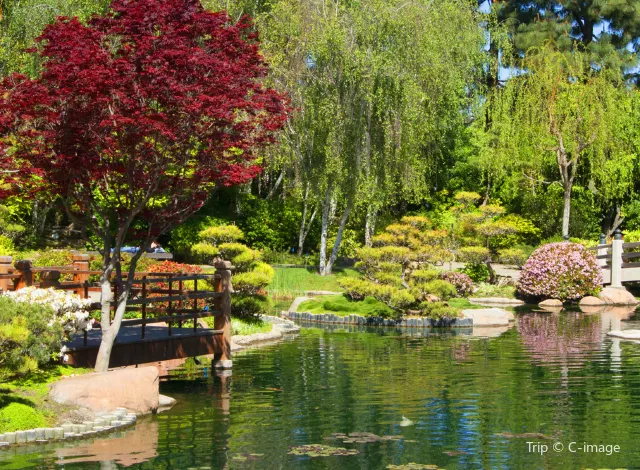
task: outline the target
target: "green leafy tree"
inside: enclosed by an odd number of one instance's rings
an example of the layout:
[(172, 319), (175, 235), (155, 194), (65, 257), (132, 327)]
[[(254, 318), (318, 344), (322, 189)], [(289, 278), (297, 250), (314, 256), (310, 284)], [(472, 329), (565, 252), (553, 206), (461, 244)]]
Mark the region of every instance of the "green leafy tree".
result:
[(489, 132), (495, 135), (492, 151), (503, 158), (512, 158), (517, 161), (520, 172), (534, 183), (544, 180), (544, 176), (553, 174), (548, 170), (555, 166), (557, 178), (563, 187), (562, 236), (569, 234), (572, 189), (581, 168), (584, 175), (603, 180), (601, 175), (610, 174), (632, 158), (633, 149), (628, 140), (617, 133), (627, 125), (629, 117), (625, 112), (630, 96), (616, 71), (605, 68), (595, 69), (588, 55), (577, 51), (568, 56), (550, 45), (527, 54), (524, 63), (527, 73), (510, 80), (504, 88), (495, 92), (489, 118), (486, 122)]

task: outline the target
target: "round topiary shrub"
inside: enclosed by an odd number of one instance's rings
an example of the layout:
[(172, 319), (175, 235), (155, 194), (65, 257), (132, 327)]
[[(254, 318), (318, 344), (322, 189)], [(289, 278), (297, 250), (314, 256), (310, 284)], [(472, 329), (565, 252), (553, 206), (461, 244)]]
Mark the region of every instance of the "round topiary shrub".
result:
[(574, 243), (561, 242), (546, 244), (534, 251), (524, 265), (517, 287), (518, 292), (525, 296), (537, 298), (554, 298), (562, 300), (576, 300), (589, 295), (596, 295), (602, 286), (602, 274), (594, 253), (586, 250), (584, 246)]

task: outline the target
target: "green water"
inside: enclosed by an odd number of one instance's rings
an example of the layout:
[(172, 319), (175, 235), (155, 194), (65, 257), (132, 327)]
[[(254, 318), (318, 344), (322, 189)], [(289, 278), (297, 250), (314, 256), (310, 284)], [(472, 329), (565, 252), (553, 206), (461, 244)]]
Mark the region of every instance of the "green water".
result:
[[(639, 468), (640, 460), (640, 344), (607, 338), (604, 333), (611, 328), (640, 328), (640, 322), (623, 314), (519, 314), (514, 327), (493, 338), (471, 336), (473, 329), (430, 332), (380, 330), (354, 332), (338, 329), (303, 329), (302, 333), (276, 345), (235, 354), (232, 377), (213, 376), (210, 369), (189, 370), (161, 385), (162, 392), (179, 400), (173, 410), (138, 421), (135, 429), (92, 442), (80, 441), (66, 447), (41, 447), (20, 452), (0, 450), (0, 469), (19, 468), (119, 468), (125, 465), (140, 469), (235, 468), (379, 469), (412, 462), (452, 469), (511, 468)], [(313, 457), (289, 454), (292, 446), (318, 444), (357, 450), (357, 455)], [(329, 437), (334, 433), (356, 432), (401, 436), (395, 440), (345, 444)], [(584, 444), (621, 447), (618, 453), (603, 447), (585, 451)], [(535, 452), (534, 443), (548, 445), (546, 453)], [(400, 426), (403, 416), (414, 422), (412, 426)], [(552, 450), (554, 442), (564, 445), (561, 451)]]

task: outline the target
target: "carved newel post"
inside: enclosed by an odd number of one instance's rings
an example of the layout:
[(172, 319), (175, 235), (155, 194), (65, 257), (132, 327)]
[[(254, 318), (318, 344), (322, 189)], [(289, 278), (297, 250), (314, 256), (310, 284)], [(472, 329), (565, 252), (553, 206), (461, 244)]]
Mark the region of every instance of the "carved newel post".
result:
[(220, 313), (215, 316), (214, 324), (214, 328), (223, 332), (221, 339), (221, 348), (220, 352), (215, 354), (211, 367), (227, 369), (232, 367), (231, 352), (231, 297), (232, 289), (231, 276), (232, 278), (231, 270), (233, 267), (229, 261), (216, 261), (214, 264), (218, 276), (216, 279), (216, 291), (222, 293), (222, 296), (216, 299), (216, 305)]

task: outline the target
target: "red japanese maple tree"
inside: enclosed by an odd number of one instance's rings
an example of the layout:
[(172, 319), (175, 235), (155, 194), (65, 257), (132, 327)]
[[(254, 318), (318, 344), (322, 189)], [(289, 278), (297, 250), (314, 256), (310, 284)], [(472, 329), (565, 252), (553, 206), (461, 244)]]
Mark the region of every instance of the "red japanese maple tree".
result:
[[(92, 18), (85, 26), (75, 18), (59, 18), (41, 34), (34, 49), (43, 60), (42, 72), (35, 80), (15, 74), (0, 83), (0, 167), (3, 171), (1, 192), (25, 194), (46, 191), (60, 198), (73, 223), (102, 240), (103, 262), (101, 280), (103, 337), (95, 369), (107, 370), (112, 345), (120, 327), (137, 261), (153, 240), (199, 209), (216, 186), (241, 184), (260, 172), (255, 150), (271, 142), (287, 116), (284, 97), (260, 84), (268, 69), (258, 50), (258, 40), (247, 18), (234, 24), (224, 12), (215, 13), (204, 10), (198, 0), (113, 0), (109, 14)], [(145, 229), (138, 233), (140, 250), (132, 259), (128, 277), (120, 274), (120, 250), (134, 222)], [(115, 319), (110, 325), (111, 282), (120, 283)]]

